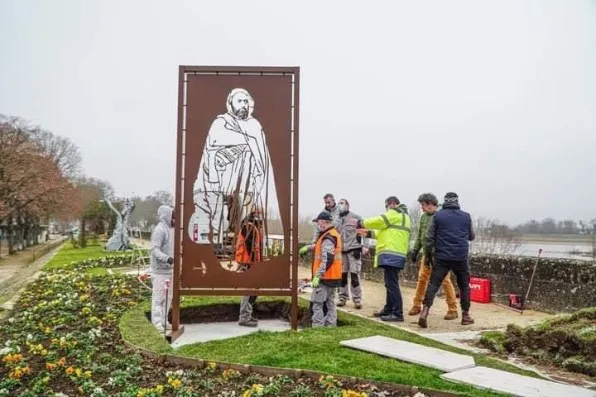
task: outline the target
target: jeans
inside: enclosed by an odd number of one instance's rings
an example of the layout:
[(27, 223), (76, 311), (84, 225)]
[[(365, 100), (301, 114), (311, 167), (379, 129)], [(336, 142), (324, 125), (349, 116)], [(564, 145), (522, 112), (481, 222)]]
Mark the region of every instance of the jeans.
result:
[(396, 267), (388, 266), (384, 268), (384, 278), (386, 290), (386, 303), (382, 313), (385, 315), (393, 315), (400, 318), (403, 318), (403, 302), (399, 282), (399, 273), (401, 269)]
[[(420, 307), (428, 287), (430, 277), (432, 269), (424, 265), (425, 261), (424, 254), (419, 261), (419, 272), (415, 295), (413, 302), (413, 307)], [(451, 278), (447, 275), (442, 283), (445, 293), (448, 310), (453, 312), (457, 311), (457, 305), (456, 292), (452, 283)]]
[(431, 273), (429, 285), (423, 302), (424, 306), (431, 307), (437, 292), (441, 284), (450, 271), (453, 271), (456, 276), (458, 286), (460, 290), (460, 304), (463, 312), (468, 312), (470, 307), (470, 290), (469, 286), (470, 276), (469, 265), (467, 261), (451, 261), (436, 259), (435, 258)]

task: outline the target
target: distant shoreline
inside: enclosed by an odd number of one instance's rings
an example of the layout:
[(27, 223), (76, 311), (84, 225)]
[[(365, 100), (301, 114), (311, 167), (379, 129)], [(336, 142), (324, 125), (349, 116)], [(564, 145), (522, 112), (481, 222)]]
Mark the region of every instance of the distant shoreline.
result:
[(579, 244), (584, 245), (592, 245), (592, 236), (581, 235), (557, 234), (553, 234), (549, 235), (545, 234), (523, 234), (519, 236), (523, 243), (535, 244), (540, 243), (556, 244), (567, 245)]

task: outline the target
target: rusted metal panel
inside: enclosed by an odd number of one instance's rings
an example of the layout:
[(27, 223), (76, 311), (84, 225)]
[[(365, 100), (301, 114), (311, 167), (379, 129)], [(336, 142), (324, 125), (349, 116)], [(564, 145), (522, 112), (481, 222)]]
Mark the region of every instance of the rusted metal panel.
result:
[[(286, 67), (179, 66), (179, 92), (175, 211), (177, 224), (175, 230), (173, 328), (178, 329), (180, 295), (259, 295), (259, 289), (265, 288), (264, 294), (292, 295), (293, 307), (297, 304), (298, 185), (299, 107), (299, 67)], [(246, 271), (241, 271), (237, 254), (238, 242), (251, 213), (256, 208), (262, 212), (262, 225), (257, 228), (268, 246)], [(271, 233), (268, 222), (273, 215), (279, 217), (278, 229)], [(272, 234), (283, 235), (278, 242)], [(292, 318), (297, 316), (297, 308)]]

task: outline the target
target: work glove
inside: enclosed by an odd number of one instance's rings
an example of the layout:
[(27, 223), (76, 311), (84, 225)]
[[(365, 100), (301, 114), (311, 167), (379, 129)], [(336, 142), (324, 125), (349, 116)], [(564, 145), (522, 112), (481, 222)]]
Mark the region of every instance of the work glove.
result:
[(425, 266), (431, 268), (433, 263), (431, 255), (425, 255), (425, 259), (424, 264)]
[(173, 263), (173, 259), (172, 257), (168, 257), (167, 262), (168, 264), (172, 265)]
[(314, 277), (312, 280), (312, 284), (313, 288), (317, 288), (319, 286), (320, 282), (320, 278), (318, 277)]
[(299, 254), (302, 256), (308, 253), (309, 249), (309, 247), (310, 246), (306, 245), (301, 248), (300, 247)]
[(418, 252), (414, 251), (412, 251), (410, 255), (410, 259), (412, 263), (416, 264), (418, 260)]

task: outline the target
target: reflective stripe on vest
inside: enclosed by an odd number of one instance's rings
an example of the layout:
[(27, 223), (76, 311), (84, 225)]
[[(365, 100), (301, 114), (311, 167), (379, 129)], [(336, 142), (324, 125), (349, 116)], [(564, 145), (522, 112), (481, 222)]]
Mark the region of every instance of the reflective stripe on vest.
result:
[(342, 276), (342, 256), (341, 252), (342, 244), (341, 236), (335, 227), (331, 227), (321, 234), (316, 241), (313, 254), (313, 262), (311, 270), (313, 277), (321, 265), (322, 263), (322, 244), (325, 237), (330, 236), (336, 239), (336, 243), (334, 249), (334, 260), (330, 266), (327, 269), (321, 278), (323, 280), (334, 281), (341, 280)]
[(391, 224), (387, 217), (383, 214), (381, 216), (387, 227), (388, 228), (392, 229), (403, 230), (408, 232), (412, 231), (407, 227), (405, 225), (406, 217), (404, 213), (398, 211), (402, 216), (402, 221), (401, 225), (397, 225)]

